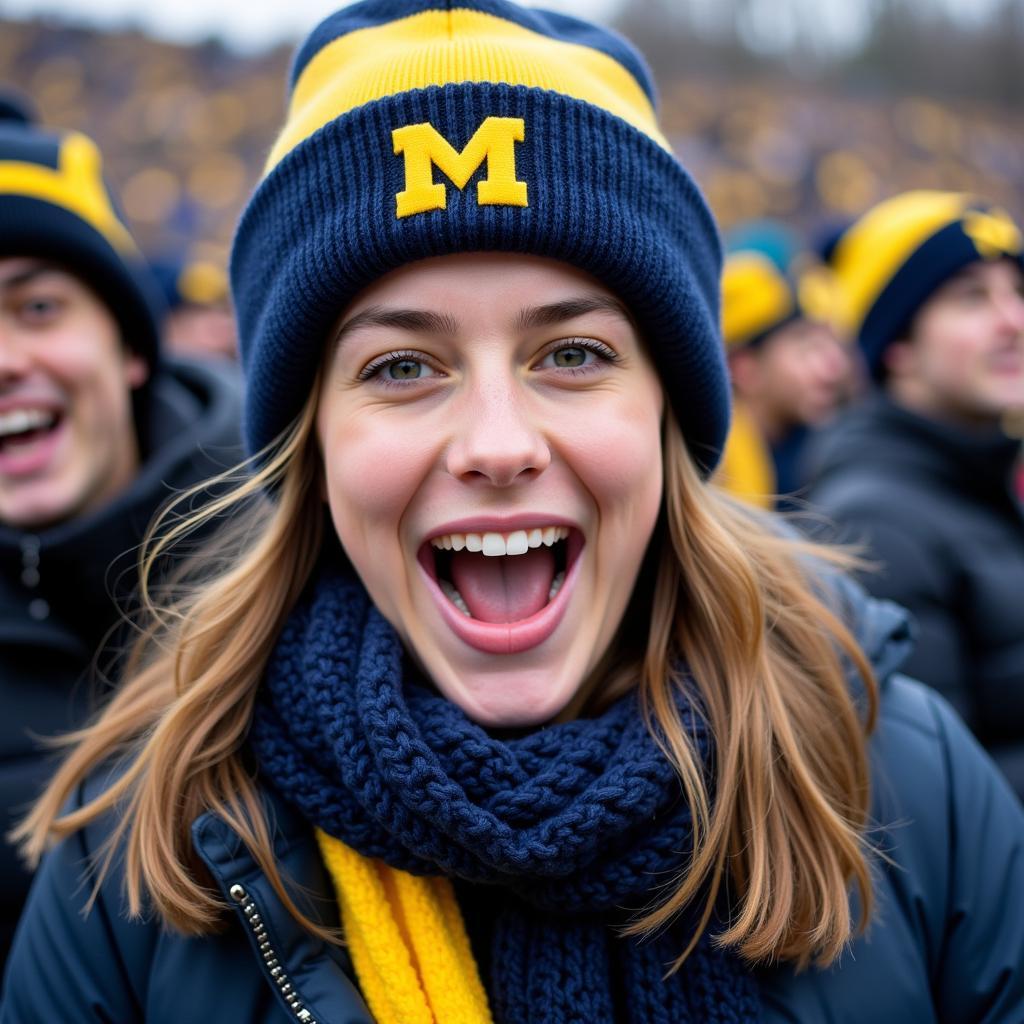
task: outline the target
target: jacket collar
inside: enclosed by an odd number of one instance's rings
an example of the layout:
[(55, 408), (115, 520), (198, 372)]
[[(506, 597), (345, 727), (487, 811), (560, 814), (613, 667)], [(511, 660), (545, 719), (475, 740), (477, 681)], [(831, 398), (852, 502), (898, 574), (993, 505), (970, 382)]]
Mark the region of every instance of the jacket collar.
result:
[[(228, 905), (232, 907), (248, 937), (254, 955), (266, 981), (292, 1019), (307, 1024), (374, 1024), (353, 979), (354, 973), (346, 951), (311, 934), (296, 922), (237, 833), (214, 813), (204, 813), (192, 825), (193, 847), (206, 865)], [(319, 925), (338, 927), (337, 905), (311, 829), (299, 813), (272, 790), (263, 789), (267, 817), (272, 827), (274, 854), (292, 898), (302, 911)]]
[(921, 415), (894, 402), (880, 392), (867, 401), (864, 408), (865, 417), (875, 419), (884, 443), (871, 448), (882, 461), (904, 464), (922, 474), (947, 481), (963, 492), (988, 500), (1005, 501), (1010, 493), (1012, 468), (1020, 453), (1020, 442), (995, 428), (974, 431)]

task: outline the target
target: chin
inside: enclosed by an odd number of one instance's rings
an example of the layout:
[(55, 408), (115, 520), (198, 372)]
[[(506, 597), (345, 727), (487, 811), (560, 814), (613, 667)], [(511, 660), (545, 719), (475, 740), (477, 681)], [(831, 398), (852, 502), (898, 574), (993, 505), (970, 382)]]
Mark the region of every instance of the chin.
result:
[(570, 684), (556, 672), (524, 668), (519, 672), (506, 668), (498, 673), (459, 672), (457, 678), (441, 681), (434, 675), (435, 682), (442, 695), (455, 704), (472, 720), (483, 727), (492, 729), (537, 727), (551, 721), (569, 705), (579, 686)]
[(991, 394), (984, 399), (975, 402), (976, 415), (979, 419), (998, 420), (1007, 413), (1022, 407), (1021, 400), (1007, 395)]
[(73, 502), (60, 496), (33, 497), (7, 503), (0, 510), (0, 520), (17, 529), (28, 530), (41, 530), (71, 517), (75, 509)]

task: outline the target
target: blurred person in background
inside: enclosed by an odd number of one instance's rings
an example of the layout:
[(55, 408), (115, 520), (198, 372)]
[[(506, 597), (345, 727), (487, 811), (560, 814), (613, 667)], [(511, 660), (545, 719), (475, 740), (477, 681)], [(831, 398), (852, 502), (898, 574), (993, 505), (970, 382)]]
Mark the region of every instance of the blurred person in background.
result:
[(163, 349), (174, 354), (199, 358), (213, 358), (233, 361), (237, 359), (236, 331), (229, 301), (227, 274), (224, 269), (209, 261), (161, 259), (153, 261), (152, 268), (162, 290), (168, 310), (163, 331)]
[(840, 236), (830, 255), (845, 302), (844, 318), (857, 336), (877, 388), (822, 436), (810, 457), (811, 500), (841, 527), (841, 539), (863, 543), (880, 570), (865, 577), (867, 587), (908, 607), (918, 620), (919, 640), (905, 670), (937, 687), (952, 701), (1001, 766), (1020, 795), (1024, 793), (1024, 516), (1014, 480), (1021, 444), (1001, 428), (1006, 418), (1024, 408), (1024, 285), (1021, 231), (1006, 213), (964, 194), (923, 191), (902, 194), (878, 204)]
[(722, 325), (734, 396), (734, 415), (718, 479), (731, 493), (765, 507), (790, 508), (785, 496), (798, 492), (802, 484), (800, 469), (803, 452), (811, 431), (832, 418), (848, 395), (854, 368), (848, 352), (828, 320), (830, 309), (829, 276), (819, 268), (808, 269), (794, 281), (768, 256), (752, 249), (733, 253), (725, 260), (722, 289)]
[[(91, 706), (89, 676), (94, 656), (120, 621), (115, 598), (130, 596), (135, 584), (134, 554), (117, 559), (140, 542), (152, 514), (178, 489), (192, 485), (236, 459), (240, 413), (237, 386), (228, 374), (198, 365), (165, 361), (159, 354), (159, 294), (101, 179), (101, 157), (91, 140), (78, 133), (50, 133), (35, 126), (8, 101), (0, 125), (0, 812), (5, 832), (45, 785), (51, 765), (38, 737), (81, 726)], [(0, 845), (0, 960), (5, 958), (30, 879), (9, 845)]]

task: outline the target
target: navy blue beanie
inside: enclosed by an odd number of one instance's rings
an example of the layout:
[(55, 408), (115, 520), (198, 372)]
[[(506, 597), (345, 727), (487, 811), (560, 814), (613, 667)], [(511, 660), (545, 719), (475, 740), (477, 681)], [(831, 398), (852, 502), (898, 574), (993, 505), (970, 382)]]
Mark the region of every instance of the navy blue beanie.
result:
[(420, 259), (459, 252), (490, 251), (533, 254), (564, 261), (592, 274), (627, 304), (645, 337), (693, 457), (705, 473), (717, 464), (729, 422), (729, 389), (718, 323), (720, 246), (713, 218), (695, 183), (672, 154), (656, 123), (652, 79), (641, 58), (623, 38), (576, 18), (517, 7), (505, 0), (365, 0), (326, 19), (300, 48), (292, 70), (290, 111), (264, 176), (241, 219), (233, 246), (231, 275), (247, 389), (245, 431), (250, 451), (260, 451), (292, 423), (308, 398), (330, 328), (358, 291), (391, 270)]
[(975, 196), (961, 193), (921, 190), (900, 194), (876, 205), (837, 237), (826, 256), (833, 269), (841, 298), (840, 325), (857, 339), (872, 375), (878, 380), (885, 376), (884, 353), (889, 344), (906, 334), (917, 311), (939, 287), (971, 262), (1010, 258), (1024, 266), (1024, 237), (1008, 213)]
[(78, 132), (50, 133), (30, 123), (29, 115), (8, 101), (0, 109), (0, 256), (23, 256), (50, 260), (75, 274), (94, 289), (118, 323), (125, 345), (152, 365), (157, 361), (163, 305), (159, 290), (137, 246), (125, 226), (103, 177), (99, 151), (90, 139)]

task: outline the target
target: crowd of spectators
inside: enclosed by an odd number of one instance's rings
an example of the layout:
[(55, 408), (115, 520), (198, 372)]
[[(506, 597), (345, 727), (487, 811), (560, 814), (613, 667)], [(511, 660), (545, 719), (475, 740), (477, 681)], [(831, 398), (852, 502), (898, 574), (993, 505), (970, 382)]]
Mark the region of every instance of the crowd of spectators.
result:
[[(0, 969), (0, 1024), (49, 1020), (378, 1020), (532, 1021), (875, 1019), (1001, 1024), (1024, 1019), (1023, 929), (1024, 841), (1024, 569), (1024, 114), (1014, 108), (824, 85), (790, 72), (727, 74), (693, 66), (664, 33), (659, 126), (639, 56), (600, 27), (489, 0), (466, 5), (364, 0), (324, 21), (294, 59), (292, 111), (284, 113), (290, 45), (245, 55), (214, 39), (191, 47), (38, 19), (0, 22), (0, 708)], [(676, 876), (679, 887), (628, 930), (623, 916)]]
[[(102, 32), (43, 20), (0, 22), (0, 79), (32, 96), (44, 124), (81, 129), (96, 139), (106, 156), (107, 173), (123, 199), (126, 216), (145, 248), (158, 258), (224, 260), (238, 211), (258, 178), (284, 108), (283, 86), (291, 48), (287, 44), (259, 54), (240, 55), (216, 41), (190, 46), (160, 42), (133, 31)], [(794, 78), (729, 80), (684, 72), (660, 82), (663, 123), (685, 165), (693, 171), (725, 231), (760, 217), (783, 219), (806, 230), (851, 218), (882, 197), (911, 187), (977, 191), (1019, 215), (1022, 201), (1014, 185), (1024, 179), (1024, 113), (970, 104), (946, 105), (920, 96), (846, 95)]]

